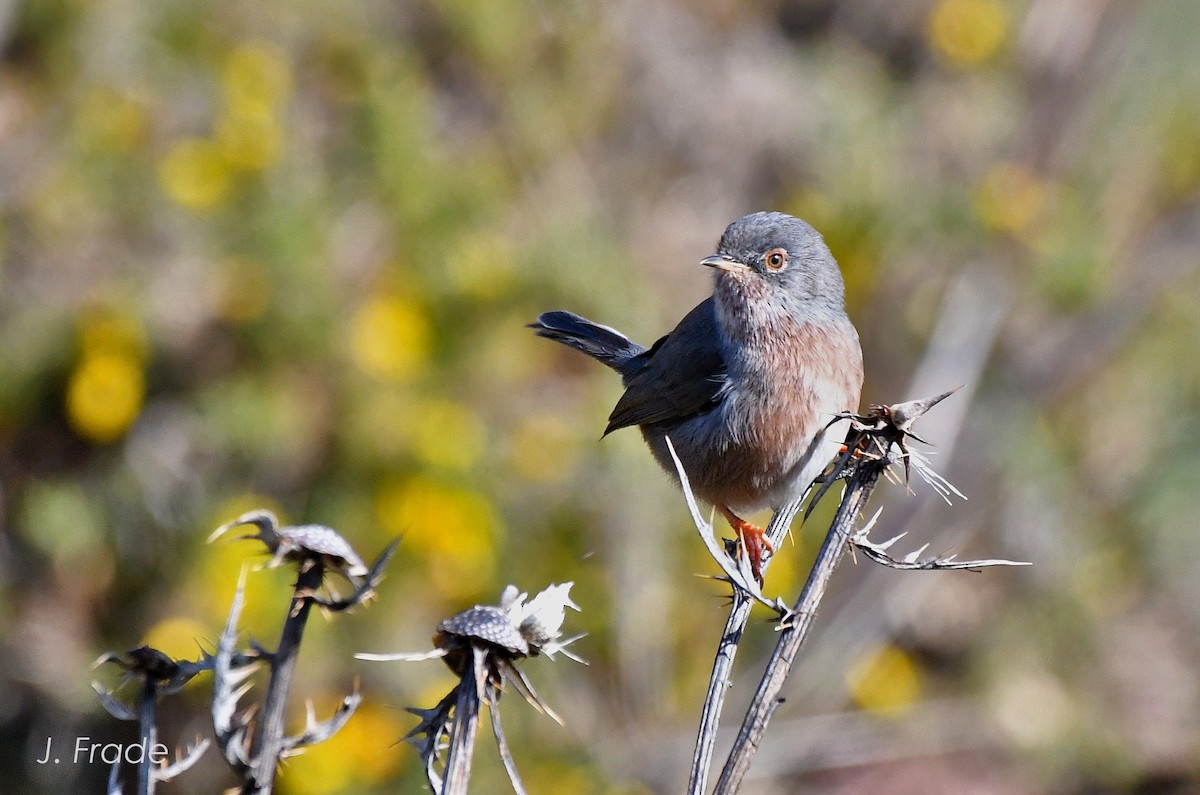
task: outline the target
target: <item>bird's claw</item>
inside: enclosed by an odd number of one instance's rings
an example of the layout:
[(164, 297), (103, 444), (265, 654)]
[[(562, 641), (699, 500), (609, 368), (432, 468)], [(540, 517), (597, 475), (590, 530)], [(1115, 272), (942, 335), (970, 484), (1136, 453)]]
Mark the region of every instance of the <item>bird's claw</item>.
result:
[(773, 546), (765, 536), (763, 530), (755, 525), (744, 523), (741, 527), (735, 528), (741, 540), (741, 545), (747, 556), (754, 579), (761, 586), (763, 582), (762, 570), (765, 559), (775, 552)]
[(763, 582), (762, 573), (764, 562), (774, 551), (774, 547), (764, 533), (763, 529), (740, 518), (727, 509), (722, 507), (721, 511), (736, 533), (750, 566), (751, 573), (757, 583), (761, 586)]

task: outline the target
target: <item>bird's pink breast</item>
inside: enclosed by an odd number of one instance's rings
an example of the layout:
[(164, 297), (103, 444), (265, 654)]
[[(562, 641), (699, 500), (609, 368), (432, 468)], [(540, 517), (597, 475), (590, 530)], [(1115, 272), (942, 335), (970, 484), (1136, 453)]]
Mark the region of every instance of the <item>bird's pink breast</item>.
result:
[[(777, 492), (794, 490), (788, 481), (814, 477), (828, 461), (808, 461), (816, 452), (811, 444), (838, 413), (856, 409), (862, 382), (862, 360), (857, 335), (848, 319), (833, 323), (787, 322), (777, 324), (769, 338), (749, 340), (739, 367), (730, 369), (730, 384), (723, 409), (729, 432), (729, 447), (710, 463), (709, 498), (731, 506), (760, 507), (776, 502)], [(807, 482), (795, 486), (802, 491)]]

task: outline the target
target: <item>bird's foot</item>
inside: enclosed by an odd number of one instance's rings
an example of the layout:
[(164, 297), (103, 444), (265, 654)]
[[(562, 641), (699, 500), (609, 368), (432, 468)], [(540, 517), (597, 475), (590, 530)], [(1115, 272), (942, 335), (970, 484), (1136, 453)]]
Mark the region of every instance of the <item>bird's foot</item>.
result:
[(719, 509), (736, 533), (749, 562), (752, 575), (759, 585), (763, 584), (762, 569), (764, 560), (774, 552), (774, 548), (770, 541), (765, 537), (763, 529), (738, 517), (727, 508), (721, 507)]

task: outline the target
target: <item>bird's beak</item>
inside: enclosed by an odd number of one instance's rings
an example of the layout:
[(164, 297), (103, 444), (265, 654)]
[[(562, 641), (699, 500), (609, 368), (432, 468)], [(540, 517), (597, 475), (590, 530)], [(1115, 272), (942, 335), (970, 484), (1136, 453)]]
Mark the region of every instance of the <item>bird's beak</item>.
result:
[(700, 264), (706, 266), (711, 267), (724, 272), (731, 273), (746, 272), (752, 269), (748, 265), (728, 255), (712, 255), (701, 260)]

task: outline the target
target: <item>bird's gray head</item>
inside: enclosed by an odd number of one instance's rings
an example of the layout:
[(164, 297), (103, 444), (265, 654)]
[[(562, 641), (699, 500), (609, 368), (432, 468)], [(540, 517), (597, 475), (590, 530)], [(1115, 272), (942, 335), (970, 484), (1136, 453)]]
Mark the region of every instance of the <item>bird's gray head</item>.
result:
[(721, 238), (716, 254), (704, 259), (701, 263), (717, 269), (716, 296), (732, 312), (734, 304), (760, 305), (765, 313), (836, 315), (844, 314), (844, 284), (838, 266), (820, 234), (803, 220), (779, 212), (758, 212), (739, 219), (728, 226)]

